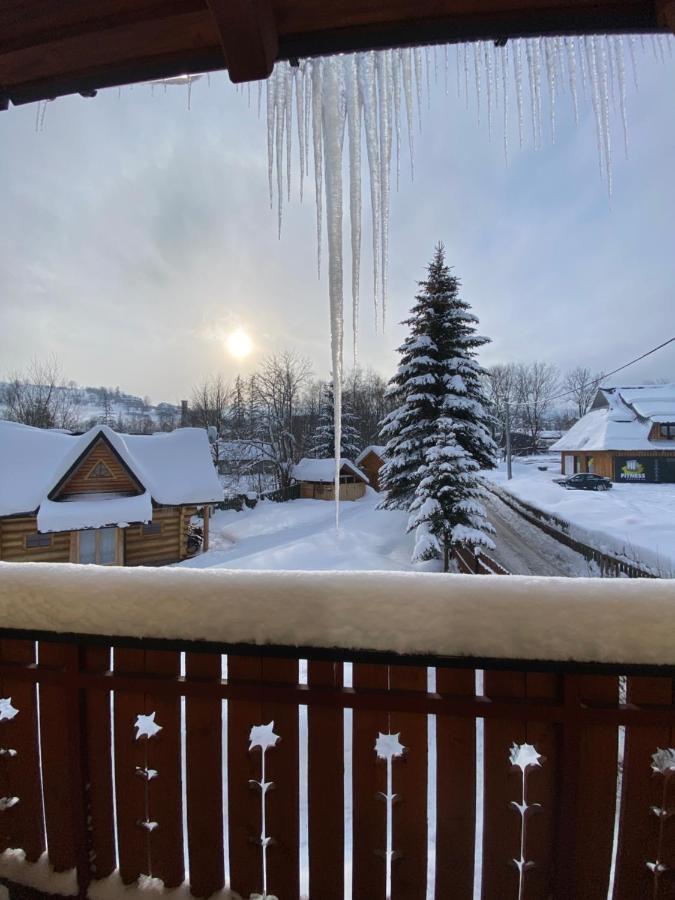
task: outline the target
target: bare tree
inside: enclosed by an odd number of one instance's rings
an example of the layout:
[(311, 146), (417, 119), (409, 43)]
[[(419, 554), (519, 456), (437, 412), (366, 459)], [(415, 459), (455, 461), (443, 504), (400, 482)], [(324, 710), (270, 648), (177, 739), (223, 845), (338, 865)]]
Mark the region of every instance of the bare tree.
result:
[(578, 418), (583, 417), (589, 410), (597, 391), (598, 385), (601, 379), (601, 374), (592, 374), (590, 368), (578, 366), (566, 372), (562, 382), (562, 390), (569, 394), (575, 406)]
[(505, 449), (507, 425), (507, 420), (512, 428), (517, 422), (519, 417), (518, 410), (519, 389), (518, 367), (513, 363), (493, 365), (488, 371), (488, 377), (487, 394), (494, 419), (494, 437), (499, 446)]
[(0, 392), (0, 403), (3, 408), (3, 414), (8, 420), (43, 428), (59, 428), (71, 430), (77, 427), (79, 420), (78, 396), (65, 384), (57, 358), (52, 356), (44, 361), (33, 360), (24, 373), (16, 372), (10, 375), (9, 380)]
[(193, 390), (192, 394), (190, 411), (192, 424), (198, 427), (215, 430), (215, 438), (212, 442), (214, 461), (217, 468), (220, 462), (220, 448), (221, 440), (225, 435), (229, 402), (230, 402), (230, 388), (220, 374), (206, 380)]
[(299, 438), (297, 413), (303, 391), (311, 375), (311, 367), (307, 358), (290, 351), (285, 351), (264, 358), (254, 378), (254, 389), (258, 410), (258, 438), (265, 453), (271, 458), (280, 488), (285, 488), (290, 484), (292, 468), (298, 457)]
[(545, 419), (555, 394), (558, 382), (558, 371), (555, 365), (542, 361), (536, 361), (529, 364), (519, 364), (516, 368), (517, 399), (519, 413), (518, 417), (520, 425), (528, 436), (532, 449), (536, 449), (545, 424)]

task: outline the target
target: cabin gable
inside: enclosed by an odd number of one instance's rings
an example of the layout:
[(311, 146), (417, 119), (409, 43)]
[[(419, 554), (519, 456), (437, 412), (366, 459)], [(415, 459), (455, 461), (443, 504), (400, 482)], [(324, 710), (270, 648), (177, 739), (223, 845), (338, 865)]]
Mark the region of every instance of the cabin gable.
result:
[(50, 493), (49, 498), (53, 500), (65, 499), (73, 495), (92, 493), (111, 493), (129, 495), (143, 494), (144, 488), (104, 435), (99, 434)]

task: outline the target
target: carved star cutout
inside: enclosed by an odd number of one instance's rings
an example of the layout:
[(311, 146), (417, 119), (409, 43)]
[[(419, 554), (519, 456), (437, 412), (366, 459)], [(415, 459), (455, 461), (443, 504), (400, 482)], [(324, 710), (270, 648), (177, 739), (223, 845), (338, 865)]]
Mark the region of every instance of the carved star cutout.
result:
[(374, 748), (377, 754), (378, 758), (387, 759), (392, 759), (402, 756), (405, 747), (399, 742), (400, 732), (395, 734), (389, 733), (385, 734), (379, 733)]
[(251, 727), (250, 738), (249, 751), (256, 747), (260, 747), (263, 753), (269, 748), (275, 746), (281, 737), (274, 733), (274, 720), (266, 725), (259, 725)]
[(675, 769), (675, 750), (671, 748), (665, 749), (658, 748), (656, 752), (652, 756), (652, 762), (651, 767), (654, 772), (665, 774)]
[(7, 698), (0, 698), (0, 721), (13, 719), (18, 713), (20, 711), (12, 706), (11, 697)]
[(155, 718), (156, 712), (153, 712), (148, 715), (139, 714), (136, 719), (134, 726), (137, 730), (135, 737), (137, 740), (143, 737), (150, 738), (156, 735), (163, 728), (155, 722)]
[(523, 773), (529, 766), (541, 766), (542, 755), (538, 753), (535, 747), (529, 743), (517, 744), (514, 742), (510, 749), (509, 757), (511, 765), (520, 768)]

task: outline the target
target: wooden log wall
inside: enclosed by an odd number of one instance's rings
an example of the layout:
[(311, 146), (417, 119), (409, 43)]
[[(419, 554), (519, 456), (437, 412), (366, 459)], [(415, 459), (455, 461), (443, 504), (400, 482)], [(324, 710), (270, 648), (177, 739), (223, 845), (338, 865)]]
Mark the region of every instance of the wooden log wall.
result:
[(33, 516), (0, 518), (0, 560), (18, 562), (68, 562), (70, 558), (70, 532), (57, 532), (42, 537), (49, 540), (48, 546), (32, 547), (26, 547), (26, 540), (29, 536), (37, 535), (37, 516)]
[[(331, 483), (309, 482), (300, 482), (300, 498), (307, 499), (327, 500), (331, 501), (335, 499), (334, 485)], [(358, 499), (364, 496), (366, 491), (366, 486), (364, 482), (359, 481), (354, 483), (340, 483), (340, 500), (350, 501)]]
[[(341, 661), (310, 661), (304, 680), (299, 659), (236, 655), (227, 659), (229, 680), (222, 679), (222, 655), (169, 649), (111, 649), (106, 646), (0, 638), (0, 849), (19, 848), (34, 862), (46, 848), (53, 868), (77, 878), (81, 897), (92, 882), (118, 872), (125, 885), (149, 875), (173, 889), (186, 881), (194, 897), (206, 897), (226, 886), (226, 872), (239, 895), (264, 894), (295, 900), (306, 890), (311, 900), (339, 900), (350, 876), (354, 898), (472, 900), (479, 879), (482, 900), (664, 899), (671, 896), (675, 838), (675, 711), (672, 674), (642, 676), (519, 668), (482, 673), (482, 688), (474, 669), (362, 662), (353, 665), (353, 687), (345, 688)], [(309, 844), (302, 844), (302, 820), (306, 821)]]
[[(65, 497), (73, 494), (97, 492), (114, 492), (135, 494), (142, 493), (143, 489), (129, 473), (105, 440), (99, 438), (54, 495), (54, 499)], [(99, 463), (108, 471), (110, 477), (92, 477), (93, 471)]]

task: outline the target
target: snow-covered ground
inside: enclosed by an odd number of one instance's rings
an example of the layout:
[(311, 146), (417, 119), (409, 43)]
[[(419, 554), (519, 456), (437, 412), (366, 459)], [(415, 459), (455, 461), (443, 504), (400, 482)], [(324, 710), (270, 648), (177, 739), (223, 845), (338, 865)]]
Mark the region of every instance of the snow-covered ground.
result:
[(654, 568), (667, 578), (675, 575), (675, 484), (614, 484), (612, 490), (605, 492), (566, 490), (553, 480), (561, 477), (559, 455), (554, 455), (513, 459), (513, 480), (507, 481), (505, 464), (501, 463), (497, 470), (485, 474), (487, 478), (519, 498), (570, 523), (572, 527), (570, 534), (601, 551), (620, 556)]
[(254, 508), (237, 512), (229, 510), (216, 512), (210, 522), (210, 551), (179, 564), (184, 567), (272, 570), (440, 571), (440, 561), (411, 564), (414, 536), (406, 533), (407, 513), (400, 511), (376, 510), (380, 495), (368, 487), (365, 497), (356, 501), (342, 502), (340, 508), (341, 527), (337, 532), (335, 528), (335, 508), (332, 502), (313, 500), (295, 500), (287, 503), (261, 502)]

